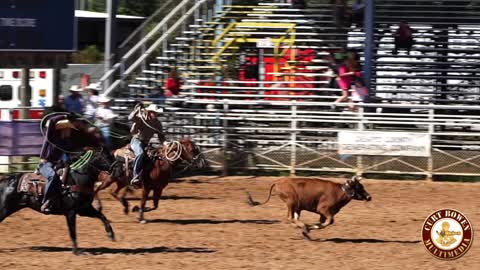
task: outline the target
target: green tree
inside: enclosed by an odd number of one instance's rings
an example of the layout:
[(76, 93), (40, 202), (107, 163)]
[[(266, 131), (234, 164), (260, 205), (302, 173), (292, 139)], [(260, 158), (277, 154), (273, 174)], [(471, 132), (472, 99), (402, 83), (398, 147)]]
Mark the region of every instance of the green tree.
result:
[[(163, 1), (161, 0), (118, 0), (118, 7), (117, 12), (120, 14), (133, 15), (138, 16), (142, 16), (147, 17), (155, 11)], [(107, 0), (88, 0), (88, 10), (98, 12), (106, 12), (106, 4)]]

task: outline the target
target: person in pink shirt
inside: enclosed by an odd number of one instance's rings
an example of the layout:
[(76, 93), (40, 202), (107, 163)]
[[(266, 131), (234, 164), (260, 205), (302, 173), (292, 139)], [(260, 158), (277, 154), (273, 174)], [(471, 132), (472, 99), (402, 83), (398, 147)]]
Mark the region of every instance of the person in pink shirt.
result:
[(331, 106), (333, 110), (335, 109), (337, 104), (339, 103), (348, 101), (349, 95), (349, 91), (351, 87), (354, 78), (361, 77), (361, 68), (358, 60), (359, 58), (357, 54), (351, 51), (348, 55), (343, 64), (338, 68), (338, 72), (337, 83), (342, 92), (341, 96), (335, 100), (334, 104)]

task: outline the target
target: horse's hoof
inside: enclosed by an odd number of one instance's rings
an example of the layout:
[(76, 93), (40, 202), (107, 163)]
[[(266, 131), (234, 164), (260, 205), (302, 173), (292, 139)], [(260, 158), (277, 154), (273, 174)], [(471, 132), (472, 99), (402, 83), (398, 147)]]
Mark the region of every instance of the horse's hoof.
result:
[(309, 235), (309, 234), (303, 231), (302, 234), (305, 239), (311, 241), (312, 240)]
[(145, 220), (140, 220), (139, 223), (142, 224), (147, 224), (147, 221)]
[(77, 256), (85, 255), (84, 250), (82, 249), (75, 249), (71, 251), (73, 252), (72, 253)]
[(113, 242), (117, 242), (116, 241), (114, 234), (110, 234), (109, 236), (108, 234), (108, 238)]
[(132, 208), (132, 212), (138, 212), (139, 211), (139, 207), (137, 206), (135, 206)]
[(129, 214), (129, 209), (127, 208), (124, 209), (124, 214), (127, 215)]
[(308, 230), (307, 226), (304, 226), (302, 229), (302, 234), (304, 238), (311, 241), (312, 240), (309, 235), (309, 228)]

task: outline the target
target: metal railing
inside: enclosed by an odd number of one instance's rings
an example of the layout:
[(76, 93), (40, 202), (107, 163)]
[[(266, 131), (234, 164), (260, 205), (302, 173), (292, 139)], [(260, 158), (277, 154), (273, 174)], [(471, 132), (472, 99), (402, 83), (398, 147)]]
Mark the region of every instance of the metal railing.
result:
[[(174, 32), (180, 25), (184, 24), (191, 18), (193, 14), (199, 10), (200, 6), (212, 0), (183, 0), (160, 22), (140, 41), (121, 57), (120, 62), (115, 64), (109, 71), (104, 74), (100, 80), (100, 82), (103, 86), (105, 95), (109, 95), (120, 86), (124, 80), (142, 65), (146, 59), (162, 45)], [(168, 26), (168, 23), (175, 19), (175, 21), (172, 25)], [(116, 78), (116, 79), (110, 86), (109, 82)], [(148, 46), (147, 50), (144, 48)], [(129, 62), (133, 59), (132, 63)]]
[[(169, 136), (192, 136), (201, 146), (212, 167), (225, 170), (272, 170), (289, 171), (292, 175), (301, 172), (340, 172), (362, 174), (391, 174), (422, 175), (428, 178), (438, 175), (460, 175), (477, 176), (480, 168), (480, 132), (480, 109), (469, 106), (410, 105), (396, 104), (356, 104), (359, 111), (353, 112), (346, 109), (347, 104), (340, 104), (345, 110), (335, 111), (329, 110), (330, 102), (268, 101), (213, 99), (175, 99), (174, 102), (183, 101), (183, 107), (166, 107), (162, 116)], [(432, 136), (430, 157), (362, 155), (338, 155), (338, 133), (343, 131), (366, 132), (399, 132), (425, 134)]]
[[(332, 102), (294, 101), (268, 101), (215, 99), (215, 94), (210, 94), (212, 99), (197, 99), (185, 98), (167, 99), (164, 111), (160, 116), (165, 128), (167, 138), (172, 139), (190, 135), (201, 147), (212, 168), (227, 170), (274, 170), (285, 171), (295, 174), (303, 172), (340, 172), (362, 174), (389, 174), (422, 175), (429, 178), (438, 175), (461, 175), (480, 176), (480, 109), (473, 106), (390, 104), (377, 103), (373, 104), (356, 104), (358, 111), (353, 112), (346, 109), (347, 104), (337, 105), (346, 110), (334, 111), (328, 109)], [(343, 131), (364, 132), (401, 132), (431, 135), (431, 156), (427, 157), (364, 155), (338, 155), (338, 133)], [(132, 102), (139, 101), (134, 99), (124, 100), (118, 99), (117, 102)]]

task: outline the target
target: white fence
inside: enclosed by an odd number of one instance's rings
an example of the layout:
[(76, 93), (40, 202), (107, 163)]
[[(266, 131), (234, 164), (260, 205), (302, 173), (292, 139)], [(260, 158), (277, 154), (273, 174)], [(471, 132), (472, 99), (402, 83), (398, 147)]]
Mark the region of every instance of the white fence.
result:
[[(429, 178), (435, 175), (479, 175), (480, 163), (480, 109), (470, 106), (401, 105), (387, 104), (358, 104), (358, 112), (349, 111), (346, 104), (341, 105), (339, 110), (334, 111), (330, 109), (331, 102), (289, 101), (226, 100), (177, 98), (168, 100), (164, 112), (161, 116), (168, 137), (174, 139), (183, 136), (191, 136), (200, 145), (212, 168), (236, 173), (251, 170), (279, 170), (297, 174), (303, 172), (341, 172), (361, 174), (376, 173), (423, 175)], [(339, 154), (338, 135), (343, 132), (364, 134), (370, 132), (377, 134), (400, 134), (407, 147), (418, 147), (424, 144), (409, 143), (409, 134), (426, 135), (432, 141), (425, 141), (426, 147), (430, 151), (431, 155), (410, 156), (406, 153), (401, 156), (377, 155), (367, 152)], [(380, 145), (379, 139), (372, 139), (371, 143), (363, 138), (365, 145)], [(136, 101), (116, 99), (117, 106), (123, 102)]]
[[(283, 170), (295, 174), (301, 171), (344, 172), (360, 174), (376, 173), (423, 175), (429, 178), (435, 175), (479, 175), (480, 161), (480, 111), (472, 107), (454, 106), (376, 104), (360, 104), (356, 113), (348, 110), (346, 104), (338, 111), (331, 111), (330, 103), (299, 101), (277, 101), (176, 99), (171, 106), (166, 106), (163, 120), (166, 124), (166, 129), (170, 136), (192, 136), (202, 147), (212, 167), (232, 172), (251, 170)], [(379, 132), (427, 135), (431, 140), (426, 147), (432, 152), (427, 156), (405, 156), (353, 154), (338, 154), (338, 134), (345, 131), (354, 132)]]

